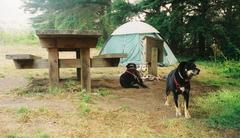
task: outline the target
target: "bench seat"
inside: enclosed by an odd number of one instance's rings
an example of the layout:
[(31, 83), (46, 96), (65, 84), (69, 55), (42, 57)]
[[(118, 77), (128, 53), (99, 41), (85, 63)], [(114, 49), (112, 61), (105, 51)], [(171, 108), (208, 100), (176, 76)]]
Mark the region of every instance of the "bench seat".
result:
[(117, 67), (120, 61), (120, 58), (126, 58), (127, 56), (127, 54), (118, 53), (116, 54), (106, 54), (95, 56), (91, 59), (91, 66), (94, 67)]

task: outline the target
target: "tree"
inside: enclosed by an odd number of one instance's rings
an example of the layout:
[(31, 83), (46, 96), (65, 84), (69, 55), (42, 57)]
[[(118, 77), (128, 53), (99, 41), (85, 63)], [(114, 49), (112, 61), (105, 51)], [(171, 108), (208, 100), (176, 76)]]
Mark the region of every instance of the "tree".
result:
[(32, 19), (32, 23), (34, 28), (39, 29), (68, 29), (91, 30), (97, 30), (103, 32), (103, 36), (106, 40), (108, 34), (105, 32), (107, 32), (105, 22), (106, 21), (105, 16), (107, 10), (110, 6), (112, 1), (108, 0), (23, 0), (24, 2), (24, 10), (33, 14), (37, 14), (37, 16), (33, 18)]

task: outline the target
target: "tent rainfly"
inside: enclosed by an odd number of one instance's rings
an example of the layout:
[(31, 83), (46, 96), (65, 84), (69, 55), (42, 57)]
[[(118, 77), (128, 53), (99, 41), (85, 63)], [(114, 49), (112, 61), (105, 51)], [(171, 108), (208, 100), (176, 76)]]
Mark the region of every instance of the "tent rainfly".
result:
[[(128, 54), (127, 58), (121, 58), (119, 64), (122, 65), (126, 65), (126, 64), (131, 62), (140, 65), (146, 65), (146, 46), (144, 43), (144, 38), (147, 36), (162, 40), (163, 40), (156, 29), (150, 25), (143, 22), (137, 21), (133, 21), (135, 22), (129, 22), (122, 25), (115, 30), (111, 35), (111, 36), (104, 46), (99, 55), (106, 54), (124, 53)], [(158, 63), (165, 66), (173, 65), (172, 64), (178, 63), (177, 59), (176, 58), (170, 49), (167, 43), (165, 42), (164, 41), (163, 48), (163, 54), (162, 52), (163, 57), (158, 57), (162, 59), (162, 63)]]

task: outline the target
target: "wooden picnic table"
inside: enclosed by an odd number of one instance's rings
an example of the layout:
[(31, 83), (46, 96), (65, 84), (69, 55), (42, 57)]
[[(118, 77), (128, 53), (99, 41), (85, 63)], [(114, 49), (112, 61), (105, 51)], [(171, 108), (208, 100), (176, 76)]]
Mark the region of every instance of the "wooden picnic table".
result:
[(72, 59), (64, 60), (64, 63), (60, 63), (63, 64), (67, 64), (66, 66), (77, 68), (77, 78), (80, 79), (81, 77), (81, 84), (82, 88), (88, 90), (86, 91), (91, 91), (90, 63), (90, 48), (95, 48), (99, 37), (100, 35), (96, 32), (83, 32), (75, 30), (37, 30), (36, 33), (39, 38), (42, 47), (47, 49), (48, 53), (49, 73), (50, 84), (53, 85), (58, 84), (59, 80), (59, 69), (60, 67), (59, 52), (64, 51), (75, 51), (76, 53), (76, 59)]

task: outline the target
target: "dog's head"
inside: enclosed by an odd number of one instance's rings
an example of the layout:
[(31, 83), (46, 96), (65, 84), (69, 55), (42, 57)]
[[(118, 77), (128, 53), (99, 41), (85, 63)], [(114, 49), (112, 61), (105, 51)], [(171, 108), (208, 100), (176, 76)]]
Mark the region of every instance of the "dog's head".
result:
[(178, 67), (179, 70), (181, 75), (186, 79), (190, 79), (194, 76), (198, 75), (200, 73), (200, 69), (195, 66), (197, 65), (193, 62), (195, 62), (195, 59), (192, 59), (192, 60), (181, 62)]
[(127, 69), (132, 69), (136, 70), (137, 68), (136, 64), (134, 63), (129, 63), (126, 65)]

